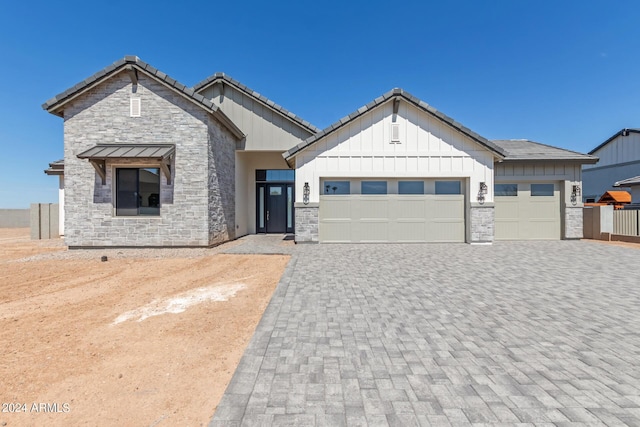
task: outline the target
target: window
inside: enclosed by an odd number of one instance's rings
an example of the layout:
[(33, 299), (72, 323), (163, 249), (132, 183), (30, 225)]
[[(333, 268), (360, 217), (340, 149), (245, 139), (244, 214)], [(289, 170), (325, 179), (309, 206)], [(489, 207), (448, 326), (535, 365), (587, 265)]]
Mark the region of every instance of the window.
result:
[(460, 181), (435, 181), (435, 194), (440, 195), (457, 195), (461, 194), (461, 188)]
[(256, 170), (256, 182), (262, 182), (266, 181), (271, 182), (291, 182), (295, 180), (295, 170)]
[(398, 181), (398, 194), (403, 195), (424, 195), (424, 181)]
[(350, 181), (324, 181), (323, 186), (323, 194), (328, 195), (346, 195), (350, 194)]
[(554, 184), (531, 184), (531, 196), (553, 196), (554, 194)]
[(380, 195), (387, 194), (387, 181), (361, 181), (361, 194), (366, 195)]
[(158, 216), (160, 212), (160, 172), (159, 168), (118, 168), (116, 171), (116, 216)]
[(494, 190), (495, 196), (517, 196), (518, 194), (518, 189), (517, 184), (495, 184), (494, 186)]

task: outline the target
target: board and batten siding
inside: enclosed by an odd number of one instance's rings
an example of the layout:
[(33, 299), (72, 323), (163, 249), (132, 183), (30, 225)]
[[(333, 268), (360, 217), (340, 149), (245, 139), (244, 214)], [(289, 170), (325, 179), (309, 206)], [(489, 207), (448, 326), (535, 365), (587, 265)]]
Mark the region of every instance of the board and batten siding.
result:
[(598, 163), (591, 165), (584, 165), (582, 169), (586, 170), (594, 168), (599, 168), (611, 165), (636, 161), (640, 161), (640, 134), (635, 132), (630, 132), (628, 136), (624, 136), (620, 135), (595, 152), (593, 154), (599, 158)]
[[(306, 181), (310, 186), (310, 203), (318, 203), (320, 194), (320, 179), (328, 178), (462, 178), (463, 192), (474, 202), (480, 182), (484, 182), (492, 189), (494, 155), (484, 147), (470, 138), (410, 104), (402, 101), (397, 114), (394, 118), (392, 101), (382, 105), (353, 120), (340, 129), (321, 139), (296, 156), (296, 202), (303, 202), (303, 187)], [(400, 142), (391, 143), (391, 126), (394, 121), (400, 126)], [(492, 191), (485, 200), (492, 202)], [(465, 191), (465, 185), (470, 185), (471, 191)]]
[[(554, 162), (544, 163), (510, 162), (504, 162), (495, 164), (495, 183), (502, 183), (545, 182), (560, 182), (561, 201), (568, 205), (572, 205), (571, 197), (572, 185), (581, 185), (581, 165), (576, 163), (558, 163)], [(581, 204), (579, 198), (577, 203)]]
[(224, 94), (222, 94), (220, 83), (210, 86), (200, 93), (217, 105), (246, 136), (246, 140), (243, 149), (247, 150), (272, 151), (276, 150), (285, 151), (293, 147), (312, 135), (309, 131), (296, 124), (284, 116), (250, 96), (227, 84), (224, 85)]

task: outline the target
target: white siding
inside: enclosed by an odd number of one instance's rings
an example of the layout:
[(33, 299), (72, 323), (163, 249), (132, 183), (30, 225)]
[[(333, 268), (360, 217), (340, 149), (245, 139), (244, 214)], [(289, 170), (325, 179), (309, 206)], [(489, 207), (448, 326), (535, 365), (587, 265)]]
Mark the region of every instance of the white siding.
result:
[(224, 88), (224, 96), (222, 96), (219, 84), (215, 84), (200, 93), (215, 104), (247, 135), (244, 150), (272, 151), (277, 150), (286, 151), (298, 144), (310, 136), (311, 132), (294, 123), (289, 119), (246, 94), (225, 83)]
[(593, 153), (595, 156), (599, 157), (598, 163), (594, 165), (584, 165), (583, 169), (598, 168), (615, 164), (631, 162), (640, 160), (640, 134), (632, 132), (627, 136), (619, 136), (600, 149)]
[(414, 106), (402, 100), (395, 118), (400, 127), (400, 142), (391, 142), (392, 102), (379, 106), (299, 153), (296, 158), (296, 202), (302, 202), (303, 186), (306, 181), (311, 187), (310, 202), (319, 203), (319, 183), (321, 178), (327, 177), (336, 178), (370, 177), (385, 178), (412, 177), (431, 178), (440, 177), (469, 179), (472, 191), (466, 193), (471, 202), (476, 202), (477, 189), (480, 182), (485, 182), (490, 190), (485, 201), (492, 202), (494, 155), (475, 141)]

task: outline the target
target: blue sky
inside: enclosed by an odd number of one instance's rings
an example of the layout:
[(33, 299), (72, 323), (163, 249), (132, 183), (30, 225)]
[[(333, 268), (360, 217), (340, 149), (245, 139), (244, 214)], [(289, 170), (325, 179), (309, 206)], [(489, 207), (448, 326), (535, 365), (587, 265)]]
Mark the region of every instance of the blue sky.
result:
[(640, 127), (639, 77), (640, 1), (511, 0), (409, 1), (269, 1), (121, 1), (95, 2), (3, 1), (0, 10), (0, 144), (3, 153), (0, 169), (0, 208), (22, 208), (33, 202), (56, 202), (58, 180), (42, 173), (49, 163), (63, 156), (63, 120), (40, 109), (42, 103), (125, 55), (136, 55), (189, 87), (219, 70), (229, 75), (319, 127), (323, 128), (394, 87), (401, 87), (489, 139), (525, 138), (586, 153), (623, 127)]

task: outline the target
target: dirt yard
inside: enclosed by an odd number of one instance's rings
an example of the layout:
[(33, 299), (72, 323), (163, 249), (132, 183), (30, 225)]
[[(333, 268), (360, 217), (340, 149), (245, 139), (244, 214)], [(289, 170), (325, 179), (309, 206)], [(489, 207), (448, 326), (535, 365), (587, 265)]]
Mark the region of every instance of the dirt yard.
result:
[[(0, 426), (29, 425), (61, 426), (66, 425), (191, 426), (207, 425), (281, 276), (289, 257), (282, 255), (224, 255), (219, 249), (93, 250), (67, 251), (60, 240), (30, 241), (27, 230), (0, 229), (0, 416)], [(107, 263), (99, 260), (104, 253), (108, 255)]]

